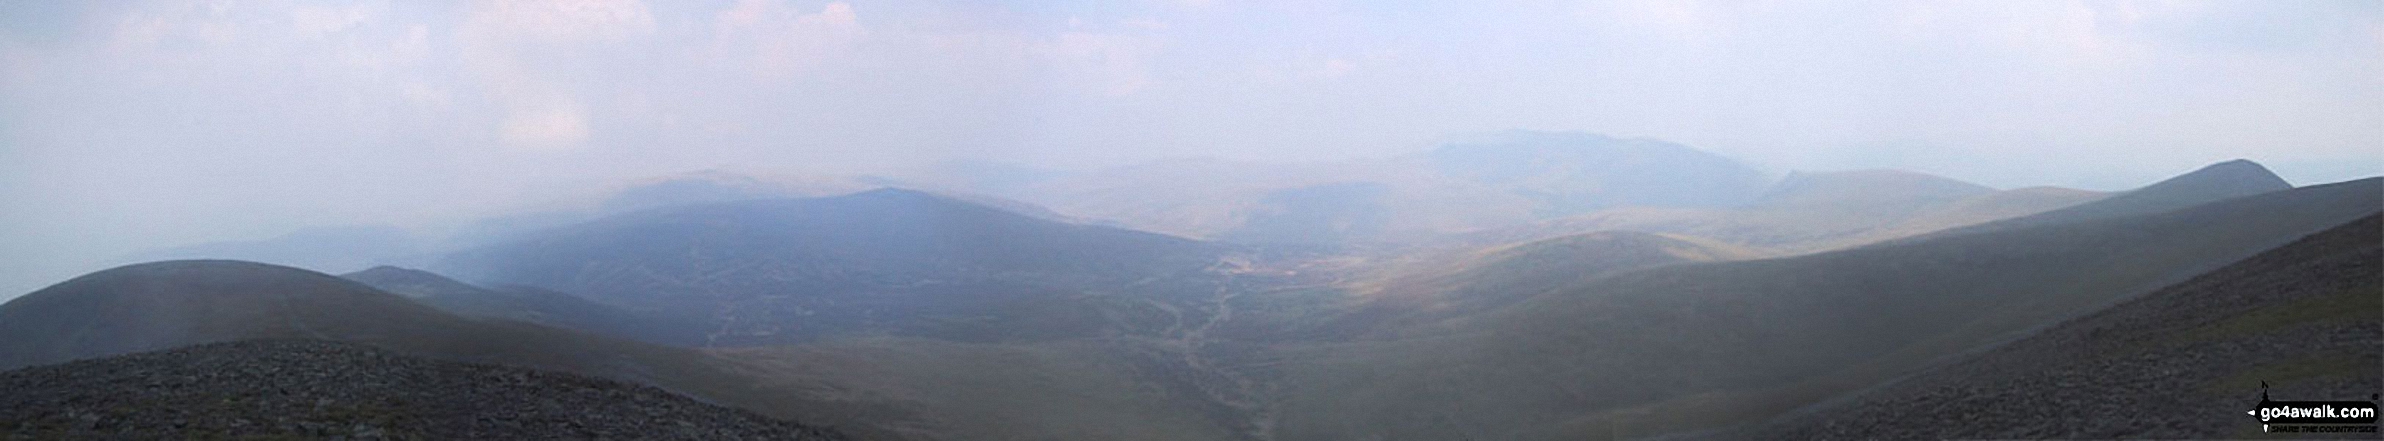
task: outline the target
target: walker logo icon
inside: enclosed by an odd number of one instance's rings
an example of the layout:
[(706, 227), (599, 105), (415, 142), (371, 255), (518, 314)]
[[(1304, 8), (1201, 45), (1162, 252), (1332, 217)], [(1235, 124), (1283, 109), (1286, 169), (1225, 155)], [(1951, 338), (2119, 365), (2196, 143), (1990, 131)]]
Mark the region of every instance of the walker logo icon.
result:
[(2269, 399), (2266, 382), (2262, 382), (2262, 400), (2248, 414), (2258, 419), (2263, 426), (2263, 431), (2296, 433), (2347, 432), (2364, 432), (2373, 433), (2377, 431), (2377, 395), (2371, 394), (2371, 401), (2277, 401)]

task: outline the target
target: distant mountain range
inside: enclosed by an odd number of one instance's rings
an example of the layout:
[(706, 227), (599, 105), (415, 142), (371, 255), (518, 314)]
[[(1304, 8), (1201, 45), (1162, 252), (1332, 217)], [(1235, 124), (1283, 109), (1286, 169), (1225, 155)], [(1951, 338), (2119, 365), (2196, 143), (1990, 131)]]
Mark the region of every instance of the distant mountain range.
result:
[[(624, 381), (868, 439), (1559, 439), (1656, 437), (2227, 437), (2256, 426), (2183, 419), (2185, 414), (2234, 405), (2247, 378), (2271, 379), (2279, 393), (2322, 395), (2377, 385), (2378, 212), (2384, 212), (2384, 178), (2293, 188), (2251, 162), (2219, 164), (2131, 191), (2106, 194), (2054, 188), (1999, 190), (1897, 170), (1795, 174), (1779, 182), (1677, 187), (1678, 193), (1613, 198), (1584, 186), (1674, 185), (1660, 178), (1598, 177), (1645, 158), (1704, 163), (1724, 182), (1741, 173), (1662, 143), (1564, 136), (1523, 136), (1455, 150), (1450, 169), (1356, 165), (1366, 173), (1419, 172), (1465, 185), (1450, 193), (1417, 192), (1393, 181), (1250, 181), (1264, 210), (1191, 220), (1217, 237), (1191, 238), (1086, 223), (976, 198), (894, 188), (820, 197), (687, 198), (519, 232), (439, 257), (424, 270), (380, 266), (340, 277), (277, 265), (215, 260), (150, 262), (87, 274), (0, 304), (0, 370), (264, 338), (343, 342), (412, 357), (551, 370)], [(1486, 212), (1535, 222), (1378, 246), (1359, 244), (1394, 237), (1422, 194), (1528, 209)], [(2120, 414), (2100, 423), (2003, 426), (2000, 421), (2049, 421), (2011, 407), (2077, 402), (2091, 395), (2160, 415)], [(1207, 202), (1119, 201), (1124, 213), (1238, 213)], [(1955, 421), (1902, 416), (1896, 409), (1935, 409), (1979, 418)], [(1013, 183), (1021, 188), (1089, 182), (1062, 175)], [(1517, 164), (1466, 155), (1541, 157)], [(2173, 380), (2189, 391), (2136, 387)], [(1324, 237), (1337, 245), (1264, 238)], [(1536, 202), (1518, 188), (1560, 195)]]
[[(903, 188), (1055, 222), (1128, 228), (1197, 239), (1274, 247), (1321, 247), (1459, 244), (1476, 247), (1607, 230), (1655, 232), (1705, 238), (1781, 255), (1836, 249), (2048, 211), (2099, 198), (2101, 193), (2048, 187), (2001, 191), (1937, 176), (1890, 170), (1792, 173), (1779, 180), (1735, 160), (1674, 143), (1573, 132), (1504, 131), (1451, 139), (1432, 150), (1397, 157), (1314, 164), (1266, 164), (1211, 160), (1175, 160), (1080, 172), (1058, 172), (997, 163), (948, 163), (914, 175), (866, 176), (753, 175), (711, 170), (639, 180), (602, 190), (579, 206), (543, 209), (484, 218), (441, 237), (426, 237), (388, 226), (306, 230), (277, 239), (200, 244), (139, 254), (123, 261), (206, 258), (262, 261), (341, 273), (382, 265), (422, 267), (455, 250), (518, 240), (526, 235), (631, 213), (724, 203), (837, 196), (884, 187)], [(2284, 184), (2253, 163), (2230, 164), (2249, 190)], [(2142, 197), (2146, 208), (2166, 206), (2157, 197)], [(2227, 192), (2239, 189), (2211, 188), (2191, 191)]]
[(1741, 204), (1760, 194), (1768, 179), (1764, 174), (1733, 160), (1673, 143), (1647, 139), (1621, 139), (1583, 133), (1508, 131), (1455, 140), (1428, 152), (1385, 159), (1302, 165), (1251, 164), (1212, 160), (1170, 161), (1049, 178), (1004, 193), (1013, 198), (1034, 202), (1074, 216), (1111, 220), (1130, 227), (1190, 237), (1267, 244), (1331, 244), (1413, 240), (1433, 235), (1515, 224), (1620, 206), (1679, 207), (1726, 207)]

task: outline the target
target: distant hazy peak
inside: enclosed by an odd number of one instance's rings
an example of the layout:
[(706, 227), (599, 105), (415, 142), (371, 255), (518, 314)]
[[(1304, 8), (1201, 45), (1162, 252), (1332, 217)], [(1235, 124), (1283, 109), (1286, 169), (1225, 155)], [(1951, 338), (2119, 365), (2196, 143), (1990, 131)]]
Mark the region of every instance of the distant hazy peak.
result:
[(940, 207), (948, 209), (981, 210), (1042, 220), (1067, 223), (1059, 215), (1041, 207), (1013, 201), (990, 198), (967, 198), (928, 191), (898, 187), (881, 187), (838, 196), (832, 196), (818, 199), (835, 203), (879, 205), (884, 204), (918, 207)]
[(426, 275), (436, 277), (434, 274), (419, 270), (387, 265), (380, 265), (345, 275), (342, 277), (417, 277)]
[(880, 187), (873, 189), (860, 191), (837, 197), (838, 198), (865, 199), (901, 200), (940, 200), (957, 202), (949, 198), (923, 191), (897, 187)]
[(1734, 159), (1671, 142), (1644, 138), (1622, 139), (1582, 132), (1507, 131), (1454, 139), (1420, 156), (1437, 173), (1535, 200), (1541, 204), (1537, 213), (1541, 218), (1577, 214), (1611, 206), (1716, 207), (1740, 204), (1757, 194), (1767, 182), (1764, 174)]
[(340, 277), (392, 293), (411, 298), (418, 298), (462, 292), (473, 292), (482, 291), (478, 287), (427, 271), (384, 265), (361, 271), (345, 274)]
[(1878, 203), (1944, 201), (1995, 192), (1992, 188), (1945, 177), (1910, 171), (1886, 169), (1819, 172), (1792, 172), (1753, 203), (1758, 206), (1802, 205), (1821, 203)]
[(816, 196), (847, 193), (866, 186), (848, 179), (812, 176), (759, 176), (721, 170), (701, 170), (634, 181), (613, 192), (602, 204), (603, 211), (617, 213), (654, 208), (739, 200)]
[(1510, 130), (1481, 135), (1453, 138), (1431, 151), (1432, 156), (1444, 158), (1455, 156), (1493, 152), (1512, 154), (1522, 153), (1536, 155), (1631, 154), (1643, 154), (1653, 152), (1690, 154), (1728, 161), (1721, 156), (1676, 143), (1648, 138), (1618, 138), (1587, 132), (1554, 132), (1519, 130)]

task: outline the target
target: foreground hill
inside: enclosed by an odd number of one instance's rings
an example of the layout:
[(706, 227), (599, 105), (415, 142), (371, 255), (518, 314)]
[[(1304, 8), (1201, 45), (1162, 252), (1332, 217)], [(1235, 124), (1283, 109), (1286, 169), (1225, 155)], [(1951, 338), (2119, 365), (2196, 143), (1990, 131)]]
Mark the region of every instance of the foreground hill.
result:
[(2010, 339), (2384, 209), (2384, 180), (2370, 179), (2238, 198), (2166, 213), (2065, 223), (1875, 246), (1789, 258), (1665, 266), (1622, 272), (1555, 289), (1483, 314), (1438, 335), (1396, 341), (1340, 343), (1287, 348), (1286, 382), (1300, 389), (1284, 402), (1281, 432), (1286, 438), (1487, 439), (1576, 439), (1592, 436), (1643, 436), (1758, 419), (1900, 375), (1947, 357)]
[[(339, 338), (372, 339), (452, 335), (459, 344), (476, 324), (356, 283), (301, 269), (239, 261), (197, 260), (137, 264), (91, 273), (20, 297), (0, 306), (0, 369), (178, 347), (193, 344), (261, 338)], [(442, 343), (416, 340), (412, 343)]]
[[(1841, 404), (1816, 408), (1753, 431), (1768, 436), (1819, 439), (2072, 438), (2242, 438), (2263, 436), (2257, 420), (2241, 413), (2259, 400), (2263, 382), (2274, 387), (2265, 391), (2280, 400), (2368, 400), (2384, 383), (2384, 273), (2384, 222), (2371, 215), (2085, 317), (2072, 320), (2025, 339), (1848, 399)], [(2309, 434), (2273, 434), (2304, 439)]]
[(1223, 250), (1207, 243), (1130, 230), (1056, 222), (917, 191), (883, 189), (836, 197), (742, 201), (637, 212), (540, 233), (526, 239), (466, 251), (450, 257), (441, 272), (499, 285), (528, 285), (581, 295), (643, 314), (695, 318), (713, 329), (704, 344), (726, 346), (807, 341), (832, 335), (885, 334), (983, 341), (1091, 336), (1106, 332), (1119, 308), (1144, 308), (1150, 294), (1167, 292), (1165, 280), (1203, 277)]
[(0, 304), (0, 370), (214, 343), (267, 339), (303, 339), (347, 342), (440, 359), (502, 364), (596, 376), (651, 385), (784, 418), (827, 422), (854, 434), (871, 435), (872, 425), (903, 418), (903, 414), (867, 403), (820, 403), (797, 391), (760, 391), (751, 387), (754, 380), (736, 375), (720, 360), (699, 351), (614, 338), (508, 320), (472, 319), (450, 314), (356, 282), (301, 269), (238, 261), (167, 261), (126, 266), (88, 274)]
[(250, 261), (297, 267), (326, 272), (341, 272), (361, 270), (372, 266), (418, 259), (432, 252), (431, 242), (405, 229), (383, 225), (356, 225), (348, 226), (307, 228), (269, 239), (203, 243), (143, 252), (115, 259), (119, 264), (171, 260), (217, 259)]
[(0, 438), (182, 438), (529, 439), (540, 438), (837, 440), (845, 437), (829, 431), (697, 401), (654, 388), (589, 377), (503, 366), (424, 359), (359, 345), (309, 340), (281, 340), (210, 344), (159, 352), (132, 354), (0, 372)]

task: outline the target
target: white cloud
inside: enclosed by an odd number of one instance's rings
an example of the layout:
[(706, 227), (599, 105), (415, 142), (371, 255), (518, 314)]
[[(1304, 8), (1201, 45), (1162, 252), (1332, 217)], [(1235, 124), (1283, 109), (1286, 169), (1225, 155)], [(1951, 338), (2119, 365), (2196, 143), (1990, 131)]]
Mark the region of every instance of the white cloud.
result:
[(316, 36), (347, 30), (377, 19), (386, 11), (386, 3), (376, 2), (363, 2), (340, 8), (299, 5), (291, 8), (290, 17), (294, 30), (301, 35)]
[(540, 1), (533, 0), (502, 0), (472, 3), (466, 21), (455, 30), (458, 56), (473, 86), (497, 106), (497, 114), (503, 115), (496, 138), (504, 145), (520, 148), (545, 150), (578, 148), (588, 139), (589, 109), (582, 105), (584, 94), (609, 92), (603, 87), (566, 80), (591, 74), (585, 66), (554, 66), (554, 60), (589, 60), (609, 46), (654, 35), (657, 23), (649, 6), (641, 0)]
[(1148, 37), (1127, 35), (1083, 32), (1064, 32), (1042, 47), (1055, 63), (1075, 82), (1106, 96), (1121, 97), (1135, 94), (1152, 85), (1151, 62), (1162, 47), (1157, 41)]
[(392, 41), (390, 45), (390, 52), (394, 60), (401, 63), (408, 63), (422, 61), (431, 55), (428, 26), (417, 24), (407, 28), (405, 36)]
[(551, 108), (520, 110), (507, 114), (501, 129), (501, 140), (510, 145), (535, 148), (552, 149), (574, 147), (586, 141), (589, 133), (586, 118), (580, 110), (564, 106)]
[(655, 24), (649, 5), (640, 0), (583, 0), (561, 1), (531, 0), (495, 0), (474, 3), (467, 28), (476, 33), (483, 33), (500, 38), (519, 38), (549, 42), (597, 42), (618, 41), (629, 37), (652, 34)]
[(841, 2), (828, 3), (817, 12), (805, 13), (783, 0), (740, 0), (737, 4), (715, 16), (712, 50), (716, 61), (734, 65), (748, 65), (754, 75), (766, 78), (779, 78), (807, 68), (830, 62), (850, 49), (865, 33), (857, 14), (849, 4)]

